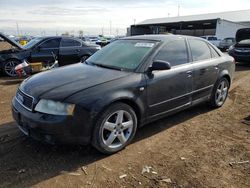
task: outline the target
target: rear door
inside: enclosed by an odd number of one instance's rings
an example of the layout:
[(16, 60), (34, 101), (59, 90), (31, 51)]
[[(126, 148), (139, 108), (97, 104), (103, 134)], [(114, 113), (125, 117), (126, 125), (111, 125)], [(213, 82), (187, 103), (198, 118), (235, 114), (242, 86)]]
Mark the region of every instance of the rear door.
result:
[(149, 108), (148, 114), (149, 118), (153, 118), (158, 116), (167, 114), (171, 112), (182, 108), (191, 104), (192, 80), (192, 65), (189, 60), (185, 38), (181, 37), (180, 38), (166, 43), (156, 55), (153, 60), (161, 60), (169, 62), (171, 65), (171, 69), (162, 71), (154, 71), (148, 75), (147, 82), (147, 92), (148, 110)]
[(204, 41), (203, 40), (190, 38), (189, 40), (188, 38), (191, 53), (192, 55), (194, 73), (193, 78), (194, 79), (193, 88), (192, 101), (201, 100), (210, 96), (213, 86), (216, 81), (218, 77), (219, 70), (218, 65), (219, 64), (218, 59), (220, 56), (213, 48), (211, 45)]
[(53, 38), (55, 39), (50, 39), (46, 40), (40, 44), (35, 48), (32, 50), (31, 55), (31, 62), (38, 62), (53, 63), (55, 60), (53, 54), (57, 56), (58, 56), (60, 40), (60, 38)]
[(59, 62), (60, 66), (71, 64), (75, 63), (80, 62), (80, 55), (82, 44), (81, 42), (75, 39), (69, 38), (63, 38), (61, 41), (59, 53)]

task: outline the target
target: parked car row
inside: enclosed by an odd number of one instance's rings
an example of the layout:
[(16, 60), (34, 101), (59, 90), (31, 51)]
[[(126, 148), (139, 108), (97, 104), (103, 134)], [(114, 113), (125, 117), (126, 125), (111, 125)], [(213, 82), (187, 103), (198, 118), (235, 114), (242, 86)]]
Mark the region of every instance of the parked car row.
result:
[(167, 35), (145, 35), (118, 39), (95, 53), (83, 63), (79, 63), (72, 65), (37, 74), (22, 82), (12, 102), (12, 112), (20, 130), (26, 135), (36, 139), (51, 143), (64, 143), (91, 144), (102, 153), (111, 154), (119, 151), (126, 147), (133, 139), (139, 127), (156, 120), (203, 102), (208, 102), (212, 106), (218, 108), (224, 104), (232, 81), (235, 68), (235, 63), (233, 58), (223, 53), (204, 39), (189, 36)]
[(17, 75), (14, 68), (24, 60), (26, 60), (31, 63), (40, 62), (45, 66), (49, 65), (54, 62), (54, 55), (56, 55), (58, 60), (59, 66), (67, 65), (83, 61), (89, 57), (97, 51), (101, 49), (100, 45), (90, 44), (86, 43), (79, 39), (67, 37), (58, 37), (60, 36), (52, 37), (40, 37), (32, 39), (29, 43), (24, 46), (21, 45), (15, 41), (0, 33), (0, 37), (12, 47), (6, 50), (0, 51), (0, 69), (7, 75), (13, 77)]
[(228, 50), (230, 46), (234, 45), (236, 43), (235, 38), (231, 37), (225, 38), (223, 40), (219, 39), (215, 36), (211, 35), (207, 35), (209, 36), (201, 36), (201, 38), (203, 38), (207, 40), (211, 43), (217, 47), (222, 51), (226, 51)]
[(243, 62), (250, 62), (250, 28), (245, 28), (237, 31), (236, 36), (236, 43), (230, 47), (228, 51), (229, 55), (230, 55), (235, 58), (236, 61)]

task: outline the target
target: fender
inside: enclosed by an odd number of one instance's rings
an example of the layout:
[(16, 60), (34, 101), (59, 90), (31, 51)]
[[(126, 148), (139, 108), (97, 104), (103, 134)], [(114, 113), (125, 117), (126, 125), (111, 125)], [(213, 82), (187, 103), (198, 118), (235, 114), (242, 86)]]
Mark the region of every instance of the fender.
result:
[(228, 70), (225, 69), (223, 70), (219, 73), (218, 79), (223, 78), (221, 77), (226, 77), (230, 80), (227, 81), (229, 81), (229, 85), (231, 85), (232, 80), (230, 76), (230, 74)]
[(92, 118), (96, 118), (98, 115), (100, 113), (110, 105), (116, 102), (122, 102), (126, 103), (132, 107), (137, 112), (140, 117), (139, 117), (142, 122), (144, 118), (142, 117), (145, 117), (145, 110), (146, 108), (144, 104), (146, 104), (145, 102), (146, 98), (147, 97), (142, 94), (141, 96), (139, 95), (134, 94), (132, 91), (126, 90), (122, 90), (124, 91), (117, 91), (111, 94), (112, 95), (109, 94), (102, 97), (102, 99), (97, 100), (90, 112)]

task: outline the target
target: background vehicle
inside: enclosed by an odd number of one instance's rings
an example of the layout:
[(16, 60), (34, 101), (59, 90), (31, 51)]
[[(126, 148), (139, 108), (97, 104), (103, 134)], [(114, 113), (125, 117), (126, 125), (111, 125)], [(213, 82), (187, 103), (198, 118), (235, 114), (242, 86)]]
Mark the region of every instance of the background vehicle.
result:
[(235, 58), (236, 61), (243, 62), (250, 62), (250, 28), (245, 28), (238, 30), (236, 34), (236, 44), (235, 44), (229, 48), (228, 52), (229, 54), (230, 55)]
[(108, 45), (93, 55), (83, 63), (68, 66), (62, 69), (56, 69), (35, 75), (24, 81), (19, 88), (13, 101), (13, 116), (22, 131), (27, 135), (49, 142), (65, 142), (86, 144), (91, 143), (101, 152), (109, 154), (119, 151), (129, 144), (133, 138), (138, 127), (202, 102), (209, 101), (213, 107), (221, 107), (225, 102), (233, 76), (235, 66), (233, 58), (224, 54), (208, 42), (200, 38), (171, 35), (145, 35), (120, 39)]
[(97, 45), (93, 45), (85, 43), (81, 40), (75, 38), (65, 37), (42, 37), (36, 38), (30, 41), (27, 45), (23, 46), (12, 40), (0, 33), (0, 37), (4, 39), (5, 41), (9, 43), (9, 49), (0, 52), (0, 68), (6, 75), (11, 76), (17, 76), (17, 75), (14, 69), (19, 64), (25, 59), (30, 63), (34, 63), (39, 62), (43, 64), (43, 66), (49, 66), (54, 63), (54, 58), (52, 52), (58, 57), (59, 66), (67, 65), (83, 61), (101, 48)]
[(221, 40), (216, 37), (217, 36), (208, 35), (206, 36), (201, 36), (201, 38), (208, 40), (208, 41), (217, 47), (219, 47), (219, 44)]
[(224, 39), (220, 42), (218, 47), (221, 51), (225, 51), (229, 49), (229, 47), (235, 44), (236, 42), (235, 38), (226, 38)]

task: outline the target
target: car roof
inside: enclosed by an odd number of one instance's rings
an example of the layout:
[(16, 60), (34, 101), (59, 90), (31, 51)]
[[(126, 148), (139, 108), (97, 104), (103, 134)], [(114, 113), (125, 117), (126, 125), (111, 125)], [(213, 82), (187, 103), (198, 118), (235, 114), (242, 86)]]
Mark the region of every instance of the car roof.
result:
[(160, 41), (164, 42), (172, 39), (183, 38), (183, 37), (186, 38), (193, 38), (201, 40), (205, 40), (204, 39), (197, 37), (182, 35), (165, 34), (165, 35), (163, 34), (155, 35), (149, 34), (151, 35), (142, 35), (127, 37), (120, 39), (121, 40), (145, 40)]
[(70, 39), (74, 39), (79, 40), (79, 38), (74, 37), (60, 36), (44, 36), (42, 37), (37, 37), (35, 38), (46, 39), (54, 39), (58, 38), (59, 39), (63, 39), (67, 38)]

